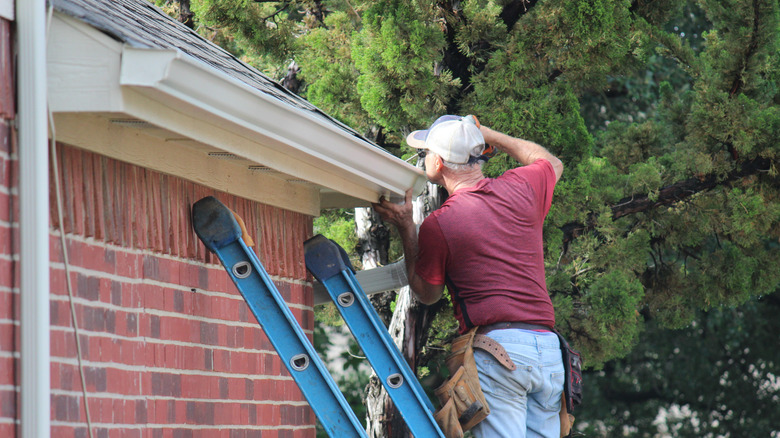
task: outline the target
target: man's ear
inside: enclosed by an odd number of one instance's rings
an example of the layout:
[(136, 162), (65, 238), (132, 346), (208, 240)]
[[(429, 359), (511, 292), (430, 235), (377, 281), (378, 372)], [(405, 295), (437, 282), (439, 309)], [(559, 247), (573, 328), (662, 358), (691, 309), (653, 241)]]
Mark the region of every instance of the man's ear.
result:
[(439, 155), (435, 155), (434, 160), (434, 169), (437, 173), (441, 172), (443, 165), (443, 160)]

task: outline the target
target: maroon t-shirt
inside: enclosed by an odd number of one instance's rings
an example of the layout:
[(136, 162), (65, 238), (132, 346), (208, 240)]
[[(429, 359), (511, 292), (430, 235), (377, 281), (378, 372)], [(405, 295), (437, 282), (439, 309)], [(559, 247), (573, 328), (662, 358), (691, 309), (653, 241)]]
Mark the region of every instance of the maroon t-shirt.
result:
[(553, 327), (555, 322), (553, 307), (546, 288), (543, 252), (542, 226), (551, 204), (556, 178), (551, 163), (541, 158), (530, 165), (513, 169), (494, 179), (486, 178), (473, 187), (458, 190), (450, 196), (442, 206), (425, 219), (419, 230), (419, 254), (416, 263), (416, 273), (430, 284), (446, 284), (453, 298), (455, 313), (462, 334), (471, 326), (505, 322), (522, 322)]

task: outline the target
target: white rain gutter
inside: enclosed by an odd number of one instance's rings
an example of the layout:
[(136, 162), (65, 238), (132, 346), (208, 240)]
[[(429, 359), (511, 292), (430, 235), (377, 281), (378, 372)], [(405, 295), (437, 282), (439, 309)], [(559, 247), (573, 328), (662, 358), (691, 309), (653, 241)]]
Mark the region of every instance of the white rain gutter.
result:
[[(133, 90), (175, 109), (186, 111), (191, 115), (200, 113), (205, 123), (233, 126), (259, 143), (255, 151), (227, 151), (251, 160), (262, 163), (279, 171), (370, 202), (376, 202), (379, 194), (393, 200), (402, 200), (407, 187), (415, 187), (416, 194), (424, 188), (425, 178), (420, 170), (335, 125), (330, 121), (310, 111), (299, 108), (254, 88), (176, 50), (142, 49), (125, 46), (122, 53), (120, 84), (123, 88)], [(329, 174), (318, 180), (316, 175), (302, 168), (301, 163), (320, 168)], [(334, 184), (333, 177), (349, 181), (353, 187), (351, 193), (349, 186)]]
[(16, 0), (16, 24), (18, 44), (18, 68), (17, 72), (18, 96), (18, 146), (20, 175), (19, 186), (20, 214), (19, 221), (21, 244), (20, 253), (21, 353), (21, 406), (20, 413), (22, 438), (46, 438), (50, 436), (50, 359), (49, 294), (49, 188), (47, 143), (48, 131), (47, 125), (46, 34), (46, 1)]

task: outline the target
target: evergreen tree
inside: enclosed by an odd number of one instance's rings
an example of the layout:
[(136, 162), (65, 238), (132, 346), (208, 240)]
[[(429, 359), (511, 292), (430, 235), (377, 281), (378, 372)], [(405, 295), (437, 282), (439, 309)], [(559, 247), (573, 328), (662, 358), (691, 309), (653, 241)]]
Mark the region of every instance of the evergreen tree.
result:
[(625, 357), (607, 362), (601, 371), (590, 371), (585, 377), (588, 385), (588, 401), (577, 413), (582, 422), (578, 427), (586, 436), (639, 437), (673, 436), (683, 438), (716, 437), (776, 437), (780, 431), (780, 351), (776, 334), (780, 331), (780, 295), (752, 299), (738, 307), (719, 307), (706, 312), (698, 311), (691, 325), (681, 330), (664, 330), (653, 320), (648, 322), (637, 346)]
[[(325, 111), (345, 121), (400, 157), (411, 154), (402, 139), (410, 130), (422, 128), (443, 113), (474, 114), (489, 127), (539, 143), (561, 158), (566, 167), (545, 226), (547, 280), (559, 328), (583, 354), (588, 367), (611, 377), (631, 379), (637, 354), (652, 362), (657, 377), (668, 372), (659, 361), (669, 353), (659, 341), (687, 336), (716, 319), (719, 327), (761, 331), (765, 326), (745, 323), (750, 314), (767, 318), (765, 307), (780, 285), (780, 188), (777, 163), (780, 150), (780, 9), (777, 0), (500, 0), (436, 1), (408, 0), (290, 0), (284, 1), (190, 0), (198, 29), (273, 77), (282, 78), (293, 60), (299, 67), (300, 93)], [(509, 157), (499, 154), (484, 169), (491, 176), (518, 165)], [(752, 348), (748, 364), (728, 373), (742, 372), (754, 380), (762, 349)], [(725, 425), (737, 424), (698, 410), (700, 421)], [(766, 373), (763, 381), (775, 381), (766, 389), (777, 396), (776, 371)], [(585, 391), (606, 392), (604, 384), (593, 381)], [(673, 399), (667, 394), (666, 401), (680, 404), (693, 397)], [(707, 407), (714, 413), (723, 404)]]

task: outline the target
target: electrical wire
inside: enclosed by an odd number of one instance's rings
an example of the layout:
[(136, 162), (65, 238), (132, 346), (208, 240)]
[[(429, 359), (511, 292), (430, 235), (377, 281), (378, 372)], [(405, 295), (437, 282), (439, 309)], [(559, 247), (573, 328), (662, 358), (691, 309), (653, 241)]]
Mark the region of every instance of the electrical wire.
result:
[[(65, 281), (68, 293), (71, 317), (74, 333), (77, 355), (78, 366), (82, 389), (86, 418), (87, 430), (90, 438), (93, 438), (92, 426), (91, 422), (81, 346), (71, 281), (69, 258), (66, 243), (64, 226), (60, 176), (59, 175), (57, 154), (56, 147), (56, 133), (52, 110), (47, 106), (48, 117), (50, 133), (51, 137), (50, 144), (53, 173), (55, 185), (58, 220), (60, 234), (61, 248), (63, 259), (65, 275)], [(48, 42), (49, 28), (53, 12), (53, 8), (50, 4), (47, 19), (47, 27), (46, 31)]]
[(73, 295), (70, 272), (68, 253), (66, 245), (65, 234), (63, 219), (61, 193), (56, 146), (56, 140), (52, 113), (49, 109), (49, 117), (51, 133), (51, 147), (52, 165), (54, 174), (57, 206), (58, 220), (60, 231), (60, 238), (66, 279), (65, 281), (67, 288), (69, 298), (70, 310), (77, 351), (77, 357), (86, 417), (87, 426), (90, 438), (93, 438), (90, 415), (86, 385), (79, 332)]

